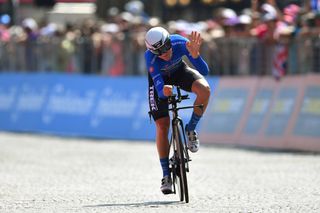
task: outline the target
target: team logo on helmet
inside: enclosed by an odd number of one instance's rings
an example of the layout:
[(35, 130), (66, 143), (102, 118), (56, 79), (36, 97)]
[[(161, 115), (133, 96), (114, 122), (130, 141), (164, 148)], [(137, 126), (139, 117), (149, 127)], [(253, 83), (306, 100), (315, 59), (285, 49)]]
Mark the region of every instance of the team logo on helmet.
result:
[(152, 46), (156, 49), (162, 46), (162, 41), (161, 40), (156, 43), (152, 45)]

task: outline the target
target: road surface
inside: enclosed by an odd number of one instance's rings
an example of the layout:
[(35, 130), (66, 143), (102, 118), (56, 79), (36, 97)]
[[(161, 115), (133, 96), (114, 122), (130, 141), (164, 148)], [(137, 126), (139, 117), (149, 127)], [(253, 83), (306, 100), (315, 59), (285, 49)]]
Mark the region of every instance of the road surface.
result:
[(51, 137), (42, 135), (0, 133), (0, 213), (31, 212), (63, 212), (149, 212), (243, 212), (299, 212), (303, 213), (320, 212), (320, 154), (262, 151), (210, 146), (202, 146), (198, 153), (191, 155), (192, 160), (188, 177), (189, 185), (190, 203), (186, 204), (178, 201), (178, 195), (170, 195), (164, 196), (160, 191), (161, 170), (154, 142), (139, 142)]

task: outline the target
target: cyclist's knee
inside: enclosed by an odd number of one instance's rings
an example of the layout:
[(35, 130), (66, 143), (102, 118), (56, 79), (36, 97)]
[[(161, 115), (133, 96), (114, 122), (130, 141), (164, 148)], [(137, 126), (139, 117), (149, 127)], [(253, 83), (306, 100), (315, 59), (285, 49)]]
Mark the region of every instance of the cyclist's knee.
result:
[(202, 93), (203, 97), (205, 97), (207, 100), (209, 98), (211, 94), (211, 90), (209, 85), (204, 85), (204, 86), (201, 93)]
[(193, 88), (192, 89), (195, 94), (200, 97), (204, 99), (209, 99), (210, 95), (211, 95), (211, 91), (210, 87), (208, 83), (205, 79), (200, 79), (198, 80), (193, 84)]

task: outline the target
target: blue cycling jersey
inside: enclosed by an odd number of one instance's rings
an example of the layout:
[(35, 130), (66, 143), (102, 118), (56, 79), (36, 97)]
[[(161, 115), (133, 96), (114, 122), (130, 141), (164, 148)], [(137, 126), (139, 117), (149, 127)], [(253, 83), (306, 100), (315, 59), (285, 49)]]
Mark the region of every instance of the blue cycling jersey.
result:
[(168, 62), (162, 59), (148, 50), (145, 52), (145, 56), (147, 68), (152, 78), (157, 91), (159, 97), (163, 99), (167, 97), (163, 93), (163, 89), (164, 85), (163, 76), (169, 75), (177, 70), (182, 64), (182, 57), (187, 56), (190, 61), (197, 70), (203, 75), (207, 75), (209, 71), (208, 65), (201, 56), (195, 59), (191, 55), (188, 51), (186, 47), (186, 43), (189, 40), (180, 35), (176, 34), (171, 34), (170, 38), (172, 46), (172, 51), (173, 51), (171, 59)]

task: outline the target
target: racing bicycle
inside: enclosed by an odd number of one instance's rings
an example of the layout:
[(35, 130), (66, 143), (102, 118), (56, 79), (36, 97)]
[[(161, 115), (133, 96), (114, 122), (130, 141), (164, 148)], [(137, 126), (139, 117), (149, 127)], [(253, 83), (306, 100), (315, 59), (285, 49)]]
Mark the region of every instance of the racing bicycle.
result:
[(172, 176), (173, 184), (173, 193), (176, 194), (178, 193), (180, 200), (181, 201), (185, 200), (187, 204), (189, 201), (189, 196), (187, 178), (187, 172), (189, 172), (189, 163), (191, 159), (189, 155), (185, 131), (182, 119), (178, 116), (178, 111), (184, 109), (188, 109), (196, 107), (203, 109), (203, 104), (199, 105), (186, 106), (178, 107), (178, 103), (180, 103), (184, 100), (189, 99), (188, 94), (182, 95), (179, 87), (176, 87), (176, 93), (168, 97), (169, 108), (168, 110), (172, 112), (171, 121), (171, 134), (169, 156), (169, 165)]

